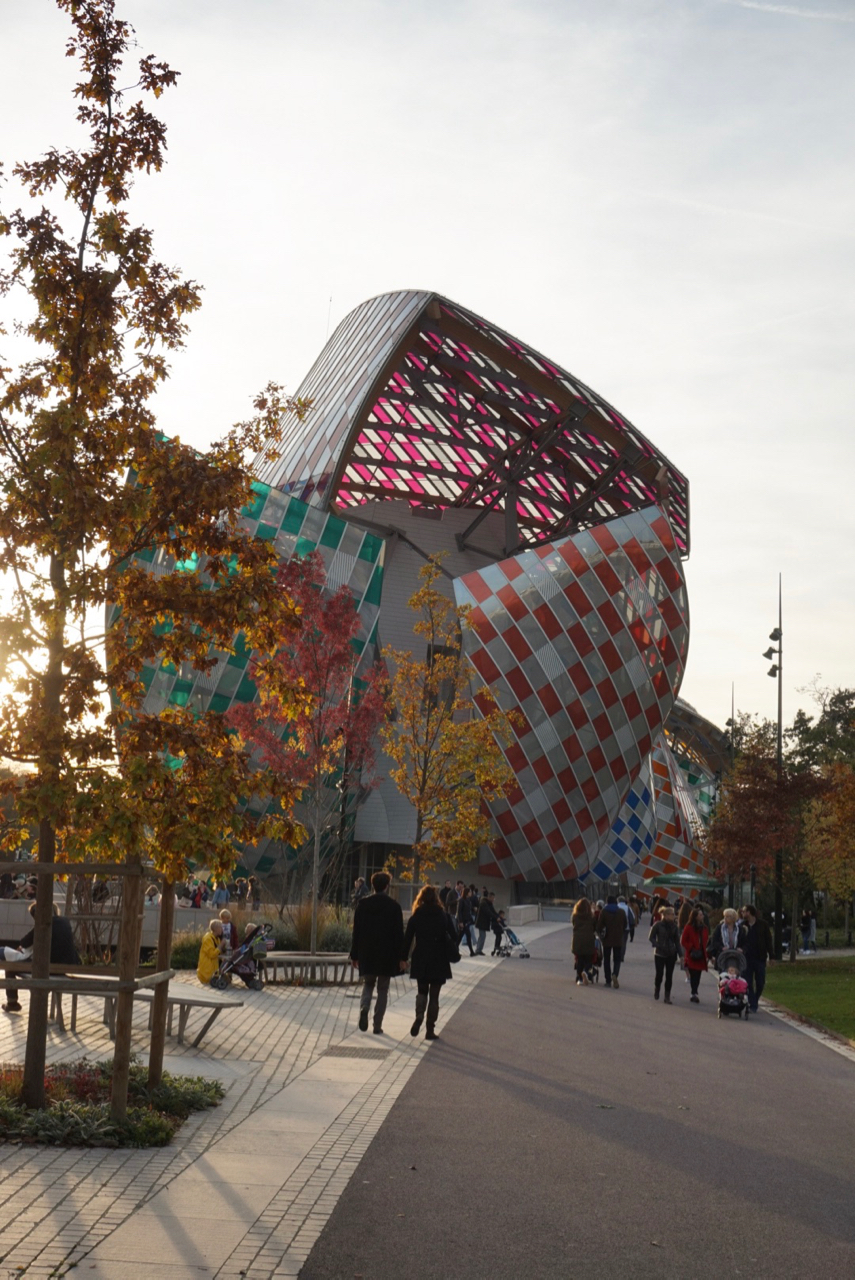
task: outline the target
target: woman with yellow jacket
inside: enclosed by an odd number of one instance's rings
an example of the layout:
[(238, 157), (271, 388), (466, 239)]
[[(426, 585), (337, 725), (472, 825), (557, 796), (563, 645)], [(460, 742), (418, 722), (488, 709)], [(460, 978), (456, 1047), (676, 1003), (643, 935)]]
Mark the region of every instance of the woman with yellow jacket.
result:
[(202, 985), (209, 985), (211, 980), (218, 973), (223, 931), (223, 923), (218, 919), (212, 919), (209, 925), (209, 929), (202, 938), (197, 969), (197, 977)]

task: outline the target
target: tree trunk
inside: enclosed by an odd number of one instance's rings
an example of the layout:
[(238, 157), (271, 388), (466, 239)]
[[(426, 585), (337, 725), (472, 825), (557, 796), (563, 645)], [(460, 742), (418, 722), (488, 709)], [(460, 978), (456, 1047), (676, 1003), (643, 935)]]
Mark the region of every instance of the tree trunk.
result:
[[(132, 1036), (133, 989), (117, 993), (116, 1033), (111, 1094), (111, 1118), (120, 1121), (126, 1119)], [(141, 914), (142, 879), (140, 875), (129, 875), (124, 878), (118, 964), (120, 982), (134, 981), (138, 962)]]
[[(49, 989), (30, 989), (30, 997), (25, 1062), (21, 1096), (23, 1104), (30, 1108), (43, 1108), (45, 1103), (45, 1084), (44, 1080), (49, 999)], [(53, 905), (53, 876), (39, 875), (34, 919), (34, 938), (32, 960), (32, 976), (37, 979), (50, 978), (50, 964)], [(53, 825), (47, 818), (39, 822), (39, 844), (38, 861), (45, 863), (55, 862), (55, 833)]]
[[(412, 873), (413, 895), (413, 902), (418, 891), (418, 884), (420, 875), (421, 863), (421, 855), (416, 852), (413, 856)], [(423, 832), (423, 817), (420, 810), (417, 815), (417, 819), (416, 834), (414, 844), (416, 847), (420, 844)]]
[[(152, 1007), (152, 1027), (149, 1056), (148, 1085), (149, 1090), (158, 1086), (162, 1079), (168, 1005), (167, 1001), (169, 986), (168, 980), (155, 986)], [(173, 883), (164, 877), (160, 911), (157, 958), (157, 971), (162, 972), (170, 968), (173, 938), (175, 896)]]
[[(43, 711), (49, 738), (52, 729), (57, 743), (61, 741), (62, 719), (63, 666), (66, 612), (65, 603), (65, 567), (62, 560), (52, 554), (49, 569), (55, 605), (47, 620), (47, 661), (42, 681)], [(43, 1108), (45, 1100), (44, 1077), (49, 999), (48, 988), (31, 989), (22, 1094), (22, 1101), (26, 1107)], [(32, 976), (37, 979), (49, 979), (53, 907), (53, 876), (39, 875), (34, 921), (34, 940), (32, 962)], [(38, 862), (54, 863), (56, 851), (55, 817), (40, 818)], [(61, 768), (61, 752), (48, 750), (40, 756), (37, 770), (41, 787), (46, 791), (58, 776)]]
[(316, 806), (316, 818), (314, 836), (312, 876), (312, 898), (310, 951), (313, 956), (317, 951), (318, 912), (318, 904), (320, 877), (320, 862), (321, 834), (318, 810)]
[(789, 952), (789, 960), (795, 963), (797, 951), (797, 923), (799, 903), (799, 895), (797, 890), (793, 891), (791, 922), (791, 936)]

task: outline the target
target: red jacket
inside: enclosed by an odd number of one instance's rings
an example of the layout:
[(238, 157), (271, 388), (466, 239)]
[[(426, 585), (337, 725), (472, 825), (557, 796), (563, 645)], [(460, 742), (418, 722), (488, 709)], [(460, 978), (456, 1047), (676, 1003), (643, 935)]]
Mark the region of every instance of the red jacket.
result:
[[(684, 951), (685, 965), (687, 969), (706, 971), (708, 962), (707, 955), (707, 947), (709, 939), (709, 931), (705, 926), (699, 930), (691, 924), (686, 924), (681, 937), (681, 945)], [(703, 959), (698, 961), (690, 959), (690, 953), (694, 950), (699, 950), (703, 952)]]

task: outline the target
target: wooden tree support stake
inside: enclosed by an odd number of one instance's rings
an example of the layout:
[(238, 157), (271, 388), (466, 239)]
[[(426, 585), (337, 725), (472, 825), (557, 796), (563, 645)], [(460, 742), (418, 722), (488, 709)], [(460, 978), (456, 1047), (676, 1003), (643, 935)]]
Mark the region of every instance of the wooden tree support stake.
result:
[[(168, 1005), (169, 982), (165, 981), (156, 987), (153, 1001), (149, 1058), (148, 1084), (149, 1090), (158, 1086), (162, 1079)], [(157, 962), (158, 971), (170, 970), (175, 904), (175, 895), (173, 883), (164, 877), (160, 911)]]

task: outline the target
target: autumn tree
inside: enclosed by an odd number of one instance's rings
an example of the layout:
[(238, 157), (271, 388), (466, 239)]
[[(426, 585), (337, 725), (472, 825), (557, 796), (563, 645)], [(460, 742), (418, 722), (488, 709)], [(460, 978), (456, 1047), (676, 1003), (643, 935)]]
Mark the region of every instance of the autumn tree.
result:
[(453, 867), (476, 856), (480, 845), (491, 845), (494, 838), (484, 800), (502, 794), (513, 785), (514, 776), (499, 744), (511, 741), (512, 725), (486, 687), (472, 687), (472, 671), (462, 654), (462, 632), (470, 625), (468, 606), (456, 607), (436, 586), (442, 572), (440, 558), (434, 557), (420, 570), (421, 586), (408, 602), (417, 617), (413, 631), (427, 646), (424, 660), (411, 653), (384, 648), (383, 655), (394, 672), (390, 702), (391, 713), (383, 732), (383, 746), (394, 764), (390, 776), (415, 811), (416, 829), (408, 870), (414, 882), (442, 861)]
[[(272, 654), (259, 657), (250, 668), (259, 693), (256, 703), (233, 708), (227, 721), (259, 755), (263, 764), (290, 779), (303, 804), (309, 838), (304, 847), (311, 870), (311, 952), (316, 952), (322, 845), (344, 841), (343, 825), (374, 783), (375, 736), (384, 712), (385, 681), (381, 669), (362, 670), (358, 680), (360, 621), (353, 594), (346, 585), (332, 592), (325, 588), (326, 576), (322, 557), (316, 551), (305, 557), (295, 557), (281, 565), (276, 581), (284, 599), (293, 602), (300, 615), (301, 628)], [(303, 700), (295, 712), (292, 689), (300, 688)], [(307, 865), (298, 852), (297, 873)]]
[[(53, 148), (36, 161), (17, 163), (11, 173), (23, 190), (24, 207), (0, 212), (0, 235), (10, 247), (0, 286), (6, 307), (22, 302), (17, 334), (25, 349), (22, 364), (0, 369), (0, 569), (13, 599), (0, 620), (0, 662), (15, 688), (0, 706), (1, 753), (27, 770), (3, 781), (21, 823), (38, 827), (38, 858), (44, 865), (86, 854), (152, 859), (172, 877), (181, 874), (191, 853), (224, 869), (234, 858), (234, 840), (260, 834), (233, 811), (236, 797), (277, 794), (284, 780), (255, 769), (219, 717), (178, 708), (142, 715), (142, 664), (159, 662), (192, 672), (206, 671), (242, 632), (248, 647), (267, 652), (297, 623), (290, 600), (275, 584), (273, 547), (242, 532), (239, 514), (251, 495), (243, 457), (268, 439), (285, 406), (280, 388), (272, 386), (256, 400), (254, 415), (201, 454), (158, 434), (150, 401), (169, 371), (168, 358), (185, 342), (188, 318), (200, 304), (199, 288), (155, 256), (152, 232), (132, 222), (128, 202), (136, 175), (157, 173), (165, 161), (165, 127), (146, 105), (176, 83), (177, 74), (151, 54), (129, 66), (134, 30), (115, 14), (113, 0), (56, 0), (72, 24), (66, 53), (80, 62), (76, 116), (88, 139), (80, 149)], [(48, 991), (31, 991), (23, 1097), (29, 1105), (42, 1105)], [(52, 879), (41, 875), (32, 968), (35, 979), (49, 975)], [(106, 645), (91, 619), (103, 616), (108, 601), (120, 608)], [(134, 558), (157, 547), (162, 571), (157, 576)], [(286, 812), (268, 834), (294, 835)], [(7, 852), (19, 838), (11, 827), (3, 833)]]
[(769, 881), (774, 877), (776, 856), (783, 850), (784, 883), (796, 904), (809, 881), (806, 863), (806, 822), (811, 806), (822, 794), (827, 784), (815, 771), (797, 769), (791, 759), (784, 757), (780, 779), (778, 773), (776, 727), (768, 722), (747, 721), (742, 724), (741, 745), (732, 768), (723, 780), (719, 800), (707, 837), (707, 849), (721, 873), (746, 879), (752, 866), (760, 882)]

